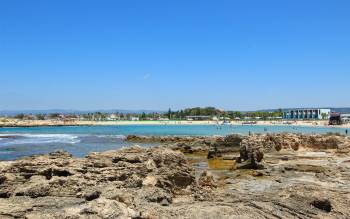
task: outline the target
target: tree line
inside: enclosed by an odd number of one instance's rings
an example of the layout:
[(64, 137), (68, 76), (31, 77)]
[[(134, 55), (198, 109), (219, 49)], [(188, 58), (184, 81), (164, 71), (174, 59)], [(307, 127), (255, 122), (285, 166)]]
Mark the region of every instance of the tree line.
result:
[(173, 112), (170, 108), (168, 111), (165, 115), (168, 119), (183, 119), (187, 117), (188, 116), (203, 116), (216, 117), (220, 118), (222, 117), (232, 119), (243, 119), (247, 117), (254, 118), (258, 118), (265, 119), (282, 117), (283, 114), (282, 109), (270, 112), (266, 111), (243, 112), (239, 111), (226, 111), (218, 109), (214, 107), (206, 107), (204, 108), (196, 107), (194, 108), (190, 108), (182, 110), (174, 111)]
[(130, 120), (133, 118), (137, 118), (140, 120), (157, 120), (162, 119), (179, 120), (183, 120), (190, 116), (207, 116), (211, 118), (215, 117), (220, 118), (239, 119), (243, 119), (247, 117), (254, 118), (259, 118), (265, 120), (269, 119), (274, 118), (282, 117), (282, 109), (277, 110), (269, 112), (265, 111), (244, 112), (236, 111), (227, 111), (218, 109), (214, 107), (196, 107), (192, 108), (188, 108), (174, 111), (170, 109), (166, 112), (138, 113), (122, 113), (118, 112), (112, 113), (107, 113), (97, 112), (75, 115), (77, 114), (72, 114), (64, 115), (57, 113), (29, 115), (23, 114), (22, 113), (13, 117), (19, 119), (33, 120), (35, 119), (39, 120), (54, 119), (65, 119), (69, 118), (74, 119), (80, 119), (92, 121), (117, 120)]

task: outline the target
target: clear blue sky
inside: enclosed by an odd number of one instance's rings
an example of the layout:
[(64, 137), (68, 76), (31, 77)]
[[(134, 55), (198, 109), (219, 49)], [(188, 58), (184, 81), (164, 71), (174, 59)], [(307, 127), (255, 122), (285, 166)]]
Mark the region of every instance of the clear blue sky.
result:
[(174, 109), (196, 106), (214, 106), (225, 109), (242, 110), (287, 107), (330, 106), (350, 106), (350, 1), (346, 0), (263, 0), (215, 0), (210, 1), (172, 0), (117, 0), (111, 1), (91, 0), (0, 0), (0, 110), (9, 109), (153, 109), (162, 110), (170, 107)]

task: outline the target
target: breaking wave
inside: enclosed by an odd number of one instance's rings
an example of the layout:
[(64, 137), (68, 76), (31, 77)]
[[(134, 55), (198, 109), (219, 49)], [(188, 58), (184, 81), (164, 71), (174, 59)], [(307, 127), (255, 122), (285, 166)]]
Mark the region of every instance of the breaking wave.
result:
[(4, 145), (8, 145), (29, 144), (41, 144), (58, 143), (71, 144), (75, 144), (80, 142), (79, 136), (75, 135), (65, 134), (0, 134), (1, 140), (2, 138), (1, 144)]

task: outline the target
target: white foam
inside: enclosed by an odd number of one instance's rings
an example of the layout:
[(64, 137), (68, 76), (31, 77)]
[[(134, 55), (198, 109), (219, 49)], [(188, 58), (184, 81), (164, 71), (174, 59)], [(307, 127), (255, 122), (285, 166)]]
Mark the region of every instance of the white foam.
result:
[(37, 144), (58, 143), (62, 143), (73, 144), (78, 143), (80, 142), (79, 137), (75, 135), (65, 134), (0, 134), (0, 136), (11, 136), (15, 138), (2, 138), (8, 140), (4, 143), (1, 144), (3, 145), (7, 145), (26, 144)]
[(9, 151), (0, 151), (0, 154), (11, 154), (13, 152)]

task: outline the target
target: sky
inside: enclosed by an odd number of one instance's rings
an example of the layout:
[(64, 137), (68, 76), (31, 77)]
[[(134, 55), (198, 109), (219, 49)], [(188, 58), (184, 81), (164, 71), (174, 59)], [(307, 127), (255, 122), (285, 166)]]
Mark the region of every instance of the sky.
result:
[(0, 0), (0, 110), (70, 109), (83, 110), (106, 109), (147, 109), (154, 110), (177, 109), (199, 106), (214, 106), (221, 109), (234, 110), (251, 110), (296, 107), (350, 107), (350, 1), (344, 0), (215, 0), (110, 0)]

